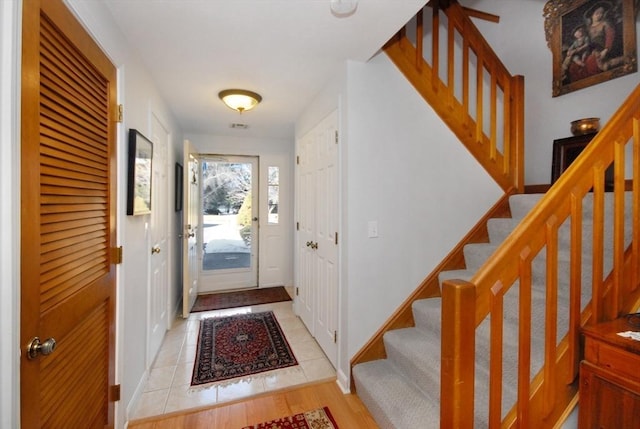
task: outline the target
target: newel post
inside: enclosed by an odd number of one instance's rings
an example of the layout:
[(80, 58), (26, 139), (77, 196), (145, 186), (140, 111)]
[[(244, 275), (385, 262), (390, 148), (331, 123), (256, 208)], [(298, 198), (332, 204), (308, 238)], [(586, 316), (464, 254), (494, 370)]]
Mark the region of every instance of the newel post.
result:
[(472, 429), (474, 420), (474, 388), (476, 289), (474, 285), (468, 282), (460, 280), (448, 280), (443, 282), (442, 295), (441, 386), (441, 395), (440, 428)]

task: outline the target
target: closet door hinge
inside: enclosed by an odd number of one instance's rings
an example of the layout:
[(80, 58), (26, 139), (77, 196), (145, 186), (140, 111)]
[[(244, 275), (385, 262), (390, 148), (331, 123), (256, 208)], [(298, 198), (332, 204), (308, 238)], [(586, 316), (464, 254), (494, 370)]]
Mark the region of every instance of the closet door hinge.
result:
[(119, 104), (117, 107), (116, 122), (121, 123), (123, 122), (124, 111), (123, 104)]
[(296, 287), (296, 296), (299, 296), (299, 287)]
[(335, 144), (338, 144), (339, 139), (338, 137), (339, 135), (337, 130), (335, 130)]
[(121, 392), (121, 385), (117, 384), (118, 385), (111, 385), (109, 388), (109, 401), (111, 402), (115, 402), (120, 401)]
[(335, 232), (335, 245), (338, 245), (338, 232)]
[(112, 248), (112, 263), (118, 265), (116, 264), (121, 264), (123, 261), (123, 246), (118, 246), (120, 247)]
[(337, 331), (334, 331), (334, 343), (337, 343)]
[(296, 222), (296, 230), (299, 231), (299, 226), (300, 228), (299, 222)]
[(299, 165), (300, 163), (300, 156), (296, 156), (296, 164)]

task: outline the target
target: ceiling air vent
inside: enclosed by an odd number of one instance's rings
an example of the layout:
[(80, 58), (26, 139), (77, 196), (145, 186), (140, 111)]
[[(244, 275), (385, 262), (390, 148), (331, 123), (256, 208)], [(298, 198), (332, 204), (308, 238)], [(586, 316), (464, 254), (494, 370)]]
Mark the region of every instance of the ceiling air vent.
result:
[(248, 129), (249, 127), (249, 125), (248, 124), (240, 123), (231, 123), (230, 126), (230, 128), (237, 129)]

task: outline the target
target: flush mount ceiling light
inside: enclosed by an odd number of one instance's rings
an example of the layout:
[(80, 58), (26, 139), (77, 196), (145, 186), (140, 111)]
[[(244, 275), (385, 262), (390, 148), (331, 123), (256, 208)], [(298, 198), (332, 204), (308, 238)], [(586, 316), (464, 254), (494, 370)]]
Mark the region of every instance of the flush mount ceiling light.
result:
[(331, 13), (335, 16), (339, 18), (343, 18), (348, 17), (354, 14), (357, 8), (358, 4), (358, 0), (331, 0), (330, 5)]
[(241, 113), (252, 109), (263, 99), (260, 95), (251, 91), (239, 89), (229, 89), (219, 92), (219, 97), (228, 107)]

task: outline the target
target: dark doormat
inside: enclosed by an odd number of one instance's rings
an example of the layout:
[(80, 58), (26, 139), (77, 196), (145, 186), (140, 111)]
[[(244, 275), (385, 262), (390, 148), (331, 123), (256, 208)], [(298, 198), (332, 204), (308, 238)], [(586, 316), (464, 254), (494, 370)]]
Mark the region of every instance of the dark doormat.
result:
[(224, 317), (202, 318), (191, 385), (196, 385), (229, 379), (296, 365), (297, 361), (272, 311), (253, 313)]
[(243, 291), (230, 292), (201, 295), (198, 296), (191, 312), (198, 312), (246, 306), (286, 301), (290, 301), (291, 298), (283, 286), (278, 287), (273, 287)]

